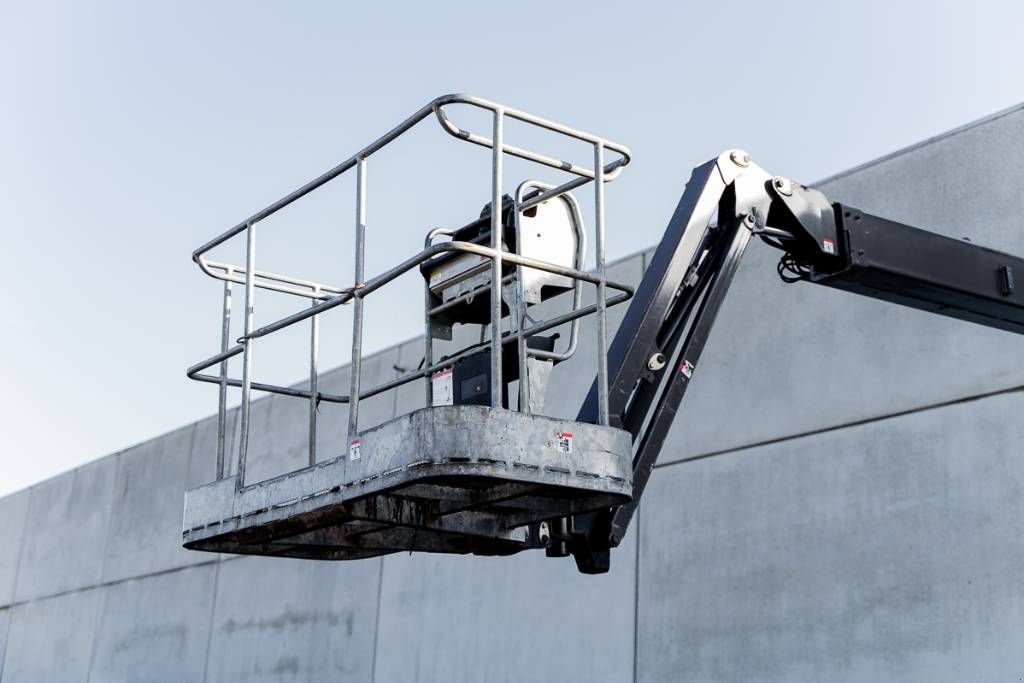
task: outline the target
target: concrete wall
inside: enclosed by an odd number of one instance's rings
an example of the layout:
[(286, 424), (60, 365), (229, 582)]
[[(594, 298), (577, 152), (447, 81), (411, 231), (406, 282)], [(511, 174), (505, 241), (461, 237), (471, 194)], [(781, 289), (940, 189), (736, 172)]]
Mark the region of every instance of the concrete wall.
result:
[[(638, 516), (608, 576), (578, 576), (569, 560), (547, 560), (540, 552), (499, 559), (409, 555), (335, 564), (189, 553), (179, 547), (183, 488), (212, 479), (216, 424), (209, 418), (0, 500), (0, 681), (25, 681), (783, 681), (1013, 681), (1024, 675), (1024, 386), (1019, 337), (807, 285), (783, 286), (774, 275), (775, 252), (755, 246), (743, 264)], [(1024, 108), (1018, 108), (821, 183), (830, 196), (879, 214), (1024, 254), (1024, 226), (1018, 206), (1024, 177)], [(302, 465), (306, 430), (304, 404), (275, 396), (256, 403), (250, 473), (255, 479)], [(593, 367), (596, 348), (585, 336), (578, 361), (558, 367), (550, 412), (571, 415), (590, 381), (580, 367)], [(414, 340), (366, 360), (366, 383), (377, 384), (420, 359)], [(422, 390), (410, 386), (365, 403), (366, 426), (419, 406)], [(345, 410), (325, 407), (319, 450), (327, 458), (343, 443)], [(643, 270), (642, 254), (615, 265), (615, 277), (636, 282)], [(344, 392), (346, 368), (324, 374), (321, 387)]]

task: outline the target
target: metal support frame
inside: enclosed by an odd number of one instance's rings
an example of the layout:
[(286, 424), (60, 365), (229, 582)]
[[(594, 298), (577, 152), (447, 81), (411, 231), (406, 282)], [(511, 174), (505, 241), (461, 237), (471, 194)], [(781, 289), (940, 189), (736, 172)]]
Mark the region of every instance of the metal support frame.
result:
[(502, 301), (502, 185), (504, 109), (498, 106), (493, 113), (492, 176), (490, 226), (490, 245), (495, 255), (491, 258), (490, 305), (491, 348), (490, 359), (491, 368), (490, 377), (490, 405), (495, 406), (502, 406), (502, 365), (503, 345), (496, 341), (501, 337)]
[[(353, 305), (353, 315), (351, 353), (351, 381), (349, 399), (349, 414), (348, 437), (350, 441), (358, 436), (358, 420), (361, 379), (362, 338), (363, 326), (363, 297), (355, 297)], [(363, 284), (365, 265), (366, 192), (366, 158), (360, 158), (357, 163), (356, 221), (355, 248), (354, 287), (357, 291)]]
[(600, 280), (597, 286), (597, 341), (598, 361), (597, 378), (598, 400), (598, 424), (609, 426), (608, 379), (606, 296), (605, 234), (604, 217), (604, 188), (603, 165), (604, 145), (598, 141), (594, 146), (594, 166), (596, 171), (595, 184), (595, 199), (596, 267)]
[(254, 338), (253, 333), (255, 288), (254, 284), (256, 224), (248, 223), (247, 230), (244, 326), (243, 351), (243, 368), (240, 433), (237, 472), (237, 488), (244, 487), (245, 468), (248, 448), (249, 424), (251, 413), (251, 400)]
[[(226, 423), (227, 415), (226, 407), (228, 384), (228, 360), (224, 359), (220, 364), (220, 374), (218, 408), (218, 431), (216, 475), (217, 480), (224, 478), (226, 441)], [(222, 319), (221, 353), (227, 352), (230, 342), (230, 337), (232, 297), (232, 283), (231, 279), (225, 279), (223, 286)]]
[[(518, 368), (518, 408), (520, 412), (530, 412), (529, 347), (525, 330), (527, 315), (527, 308), (524, 295), (523, 276), (523, 268), (520, 264), (515, 266), (515, 276), (512, 280), (513, 290), (513, 300), (510, 310), (511, 331), (516, 334), (516, 348)], [(521, 223), (522, 215), (518, 208), (522, 200), (523, 188), (529, 183), (523, 182), (516, 190), (512, 212), (516, 245), (523, 245)], [(574, 266), (579, 268), (580, 264), (574, 261)], [(578, 280), (573, 285), (578, 287)]]
[[(583, 271), (586, 254), (586, 233), (583, 226), (580, 208), (573, 195), (566, 193), (557, 198), (567, 204), (577, 242), (577, 250), (574, 256), (574, 268)], [(577, 317), (570, 325), (568, 346), (562, 351), (550, 351), (526, 348), (527, 356), (557, 362), (566, 360), (575, 354), (579, 338), (579, 320)], [(515, 193), (515, 211), (517, 243), (521, 243), (522, 236), (519, 221), (524, 211), (536, 204), (527, 205), (526, 194), (532, 190), (547, 191), (553, 186), (534, 180), (529, 180), (520, 184)], [(583, 280), (573, 279), (573, 299), (570, 310), (579, 310), (582, 304)], [(535, 333), (531, 327), (527, 327), (523, 308), (523, 340)], [(520, 300), (524, 297), (521, 285), (523, 266), (517, 266), (517, 280), (520, 284), (518, 289)], [(610, 301), (607, 305), (613, 305)]]
[[(310, 350), (309, 409), (308, 466), (316, 465), (316, 449), (318, 410), (318, 373), (319, 351), (319, 315), (313, 315), (310, 319)], [(317, 301), (314, 295), (311, 305), (315, 306)]]
[[(529, 377), (529, 359), (534, 358), (556, 362), (561, 362), (573, 356), (578, 345), (579, 319), (571, 321), (567, 347), (561, 352), (529, 348), (528, 340), (534, 333), (528, 325), (528, 317), (523, 284), (523, 266), (517, 264), (515, 276), (510, 279), (514, 285), (514, 301), (510, 317), (517, 337), (517, 355), (519, 367), (519, 411), (530, 412), (530, 382), (522, 380)], [(567, 193), (556, 198), (566, 203), (577, 246), (573, 261), (573, 267), (582, 271), (585, 261), (586, 233), (583, 227), (580, 209), (574, 197)], [(528, 192), (542, 192), (552, 189), (552, 186), (535, 180), (521, 182), (515, 191), (513, 213), (516, 244), (523, 244), (521, 220), (523, 215), (525, 199)], [(582, 281), (577, 279), (573, 281), (573, 296), (570, 310), (579, 310), (582, 303)]]

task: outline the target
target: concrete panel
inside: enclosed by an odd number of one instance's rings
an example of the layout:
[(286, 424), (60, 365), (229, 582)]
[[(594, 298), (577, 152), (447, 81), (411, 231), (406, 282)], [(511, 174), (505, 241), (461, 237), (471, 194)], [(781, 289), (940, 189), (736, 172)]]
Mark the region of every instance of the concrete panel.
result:
[(25, 490), (0, 498), (0, 607), (10, 604), (13, 600), (17, 576), (18, 563), (22, 545), (29, 499), (29, 490)]
[[(782, 285), (773, 269), (779, 253), (755, 242), (741, 266), (662, 457), (662, 462), (730, 449), (1024, 384), (1024, 368), (1019, 361), (1019, 336), (808, 284)], [(859, 208), (956, 237), (970, 235), (974, 241), (1015, 253), (1024, 253), (1017, 198), (1024, 173), (1024, 156), (1005, 152), (1024, 147), (1024, 111), (1020, 111), (830, 181), (822, 186), (831, 198), (850, 202)]]
[(203, 679), (217, 570), (217, 565), (211, 564), (118, 583), (105, 589), (100, 614), (89, 679), (90, 683), (161, 681), (199, 681)]
[(245, 558), (222, 562), (219, 575), (206, 681), (367, 681), (371, 678), (380, 567), (379, 559), (340, 563), (258, 558)]
[(113, 503), (118, 456), (111, 456), (83, 466), (71, 472), (41, 483), (31, 489), (22, 551), (19, 563), (16, 602), (28, 600), (97, 584), (101, 579), (110, 512)]
[(11, 609), (9, 632), (3, 668), (3, 683), (74, 683), (87, 681), (94, 636), (94, 627), (102, 589), (94, 589), (74, 592), (17, 605)]
[[(213, 481), (216, 474), (218, 424), (217, 415), (198, 421), (194, 426), (187, 477), (187, 486), (192, 487)], [(238, 445), (236, 433), (239, 415), (237, 409), (227, 411), (225, 428), (225, 474), (230, 475), (236, 471)]]
[(633, 667), (635, 568), (635, 546), (631, 537), (613, 555), (611, 573), (601, 576), (580, 576), (571, 558), (546, 558), (541, 550), (496, 558), (431, 555), (390, 555), (384, 559), (376, 669), (378, 683), (405, 682), (556, 681), (563, 683), (632, 680)]
[[(252, 402), (250, 409), (250, 419), (246, 471), (246, 483), (257, 481), (289, 471), (302, 464), (293, 455), (300, 446), (296, 443), (300, 436), (304, 439), (305, 432), (297, 429), (302, 423), (296, 419), (301, 405), (301, 400), (271, 395), (265, 395)], [(236, 436), (235, 446), (232, 450), (232, 473), (237, 471), (236, 462), (238, 456)]]
[(103, 579), (108, 582), (170, 569), (209, 560), (210, 556), (184, 550), (181, 546), (182, 495), (188, 481), (188, 472), (195, 426), (190, 425), (122, 452), (118, 460), (116, 494), (107, 537)]
[(657, 469), (642, 508), (639, 596), (639, 681), (742, 681), (826, 680), (831, 681), (1004, 681), (1018, 679), (1024, 669), (1024, 583), (1021, 579), (1024, 551), (1024, 464), (1019, 446), (1024, 438), (1024, 394), (1011, 393)]

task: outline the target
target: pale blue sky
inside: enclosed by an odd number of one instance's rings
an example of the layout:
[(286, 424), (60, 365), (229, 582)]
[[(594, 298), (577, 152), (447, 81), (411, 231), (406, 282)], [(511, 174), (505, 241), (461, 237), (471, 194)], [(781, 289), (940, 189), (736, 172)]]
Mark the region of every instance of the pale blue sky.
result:
[[(0, 495), (214, 412), (216, 389), (184, 380), (184, 367), (217, 350), (218, 284), (201, 276), (188, 257), (196, 246), (352, 153), (438, 93), (467, 91), (598, 133), (632, 146), (635, 161), (609, 189), (609, 256), (619, 257), (656, 243), (691, 167), (727, 147), (742, 146), (772, 172), (812, 181), (1024, 100), (1024, 51), (1019, 47), (1024, 5), (1014, 0), (903, 2), (577, 2), (459, 3), (67, 2), (0, 0), (0, 224), (4, 265), (0, 367)], [(371, 166), (368, 207), (371, 271), (416, 251), (428, 227), (463, 222), (486, 201), (486, 153), (461, 145), (429, 125)], [(261, 266), (311, 273), (345, 285), (351, 261), (351, 185), (341, 185), (261, 229)], [(406, 280), (405, 288), (370, 302), (367, 344), (373, 350), (415, 335), (419, 329), (417, 283)], [(258, 379), (296, 380), (304, 373), (302, 332), (257, 356)], [(325, 342), (325, 365), (341, 363), (348, 345), (337, 335)], [(460, 171), (441, 166), (455, 160), (470, 163)], [(259, 309), (264, 320), (283, 309)]]

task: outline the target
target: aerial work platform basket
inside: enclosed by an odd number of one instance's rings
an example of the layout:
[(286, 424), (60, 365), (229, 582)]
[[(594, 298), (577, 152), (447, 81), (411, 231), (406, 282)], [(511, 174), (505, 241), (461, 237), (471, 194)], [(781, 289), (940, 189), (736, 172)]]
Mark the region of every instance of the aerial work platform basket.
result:
[[(355, 559), (402, 551), (503, 555), (547, 546), (562, 532), (553, 521), (630, 502), (633, 488), (633, 447), (629, 432), (609, 425), (606, 309), (631, 297), (632, 287), (605, 278), (604, 184), (614, 179), (630, 159), (624, 146), (496, 103), (465, 95), (447, 95), (434, 100), (349, 159), (199, 248), (192, 257), (206, 275), (224, 282), (220, 352), (189, 369), (190, 378), (219, 385), (216, 481), (186, 491), (183, 528), (184, 547), (197, 550), (332, 560)], [(377, 276), (365, 277), (367, 162), (373, 154), (431, 115), (455, 138), (491, 149), (491, 194), (482, 212), (459, 229), (429, 229), (423, 250)], [(353, 168), (356, 176), (355, 264), (351, 285), (337, 286), (256, 269), (255, 232), (261, 221)], [(363, 303), (375, 291), (415, 268), (423, 274), (424, 360), (417, 369), (376, 387), (362, 386)], [(246, 479), (253, 391), (280, 394), (309, 402), (308, 461), (306, 467), (257, 482)], [(545, 386), (553, 366), (575, 355), (583, 316), (594, 316), (598, 354), (595, 375), (596, 414), (592, 423), (542, 415)], [(310, 375), (307, 389), (255, 382), (252, 371), (255, 340), (305, 321), (310, 327)], [(353, 308), (350, 394), (328, 394), (318, 389), (319, 317), (346, 303)], [(503, 130), (506, 120), (514, 120), (592, 146), (594, 164), (582, 166), (506, 143)], [(425, 406), (372, 428), (360, 430), (359, 401), (423, 379)], [(348, 404), (347, 439), (324, 458), (317, 451), (318, 406), (321, 402)], [(524, 178), (509, 195), (503, 191), (503, 158), (508, 155), (566, 174), (569, 179), (556, 185)], [(260, 289), (297, 296), (303, 303), (297, 312), (256, 328), (254, 323), (255, 293)], [(444, 111), (453, 104), (489, 111), (493, 125), (491, 138), (457, 128)], [(593, 271), (585, 270), (587, 235), (573, 190), (589, 185), (593, 188)], [(229, 389), (240, 389), (237, 466), (228, 474), (227, 407)], [(440, 356), (434, 340), (452, 340), (455, 326), (479, 326), (481, 341)], [(210, 260), (210, 250), (245, 235), (245, 263), (231, 264)], [(231, 345), (231, 301), (233, 284), (244, 286), (244, 331), (236, 344)], [(241, 355), (242, 378), (229, 377), (228, 360)], [(583, 305), (583, 285), (595, 287), (594, 304)]]

